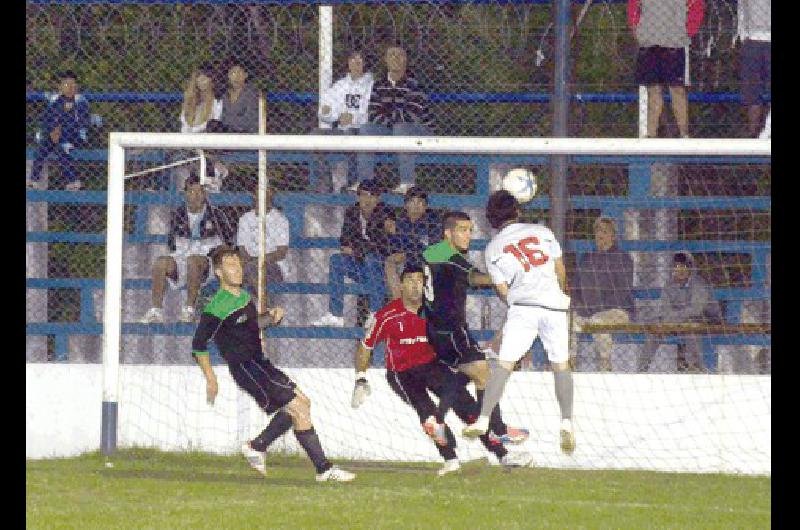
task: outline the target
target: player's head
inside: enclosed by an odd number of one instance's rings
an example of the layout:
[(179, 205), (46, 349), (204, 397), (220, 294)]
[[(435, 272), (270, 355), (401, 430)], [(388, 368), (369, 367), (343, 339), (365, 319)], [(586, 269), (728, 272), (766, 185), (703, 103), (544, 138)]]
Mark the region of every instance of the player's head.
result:
[(68, 98), (74, 98), (77, 92), (77, 78), (75, 74), (72, 70), (66, 70), (59, 73), (58, 77), (59, 79), (59, 90), (62, 95)]
[(518, 220), (520, 212), (519, 202), (506, 190), (500, 190), (493, 193), (488, 200), (486, 208), (486, 217), (492, 228), (497, 229), (501, 228), (504, 224)]
[(407, 214), (412, 220), (416, 220), (424, 214), (427, 208), (427, 193), (418, 187), (412, 186), (406, 193), (404, 197), (404, 206)]
[(424, 275), (422, 269), (417, 265), (411, 264), (407, 264), (401, 274), (401, 294), (403, 301), (412, 304), (421, 304), (424, 287)]
[(218, 276), (220, 283), (223, 288), (227, 286), (238, 287), (242, 285), (243, 277), (243, 271), (240, 253), (237, 247), (226, 245), (220, 245), (212, 254), (212, 262), (214, 273)]
[(364, 71), (364, 66), (365, 62), (363, 53), (359, 50), (355, 49), (348, 54), (348, 72), (352, 79), (358, 79), (363, 75)]
[(369, 179), (361, 182), (358, 187), (357, 198), (359, 206), (363, 212), (368, 213), (372, 211), (377, 205), (380, 200), (380, 188), (377, 182), (373, 179)]
[(464, 252), (468, 250), (472, 234), (473, 224), (470, 218), (465, 212), (459, 211), (451, 211), (446, 214), (443, 221), (444, 235), (445, 239), (451, 243), (457, 250)]
[(227, 71), (228, 83), (232, 88), (239, 89), (243, 86), (249, 75), (246, 66), (242, 60), (234, 56), (229, 59), (227, 66)]
[(199, 177), (193, 174), (186, 179), (184, 190), (186, 204), (188, 211), (195, 213), (200, 212), (203, 208), (206, 200), (207, 194), (204, 186), (200, 184)]
[(673, 259), (673, 268), (672, 272), (673, 280), (678, 283), (683, 283), (687, 281), (691, 275), (691, 273), (693, 262), (691, 255), (686, 252), (679, 252), (674, 254)]
[(597, 249), (601, 251), (608, 251), (613, 245), (616, 238), (616, 226), (614, 220), (610, 218), (601, 216), (596, 219), (594, 223), (594, 233)]

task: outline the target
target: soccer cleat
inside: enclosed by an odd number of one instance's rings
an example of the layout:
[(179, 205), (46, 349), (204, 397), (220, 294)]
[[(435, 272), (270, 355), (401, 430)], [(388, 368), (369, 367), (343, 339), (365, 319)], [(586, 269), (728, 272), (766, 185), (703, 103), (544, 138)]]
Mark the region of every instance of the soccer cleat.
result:
[(179, 318), (181, 322), (190, 323), (194, 322), (195, 318), (195, 312), (194, 307), (190, 306), (186, 306), (182, 308), (181, 313)]
[(38, 180), (28, 179), (26, 183), (28, 189), (41, 190), (45, 190), (47, 186), (46, 185), (42, 180)]
[(80, 180), (75, 180), (66, 184), (65, 189), (69, 191), (76, 191), (80, 190), (83, 186), (82, 182)]
[(489, 418), (481, 416), (475, 422), (471, 424), (466, 426), (462, 431), (462, 436), (466, 438), (471, 439), (477, 438), (482, 435), (488, 430)]
[(265, 458), (264, 453), (252, 449), (249, 442), (245, 442), (241, 447), (241, 451), (250, 466), (261, 474), (266, 476)]
[(560, 445), (562, 452), (569, 455), (574, 452), (576, 445), (574, 432), (572, 426), (571, 420), (563, 418), (560, 431)]
[(155, 307), (151, 307), (142, 318), (140, 322), (144, 324), (160, 323), (164, 323), (164, 316), (163, 309)]
[(432, 438), (434, 442), (441, 446), (447, 445), (447, 442), (444, 425), (437, 422), (434, 416), (430, 416), (422, 425), (423, 429), (428, 436)]
[(349, 482), (356, 478), (355, 474), (334, 466), (324, 472), (316, 475), (316, 481), (321, 482), (325, 482), (329, 481), (334, 482)]
[(336, 316), (330, 313), (327, 313), (319, 319), (313, 322), (312, 321), (312, 326), (321, 326), (340, 327), (344, 327), (344, 318), (341, 316)]
[(457, 472), (461, 469), (460, 461), (456, 458), (450, 460), (446, 460), (443, 466), (437, 471), (437, 475), (440, 477), (450, 473)]
[(530, 434), (528, 429), (521, 428), (507, 427), (507, 432), (502, 435), (497, 435), (493, 432), (489, 433), (489, 440), (494, 443), (511, 444), (520, 444), (528, 439)]
[(501, 465), (507, 468), (518, 467), (528, 467), (532, 465), (533, 457), (529, 453), (521, 451), (514, 452), (509, 452), (504, 456), (500, 460)]

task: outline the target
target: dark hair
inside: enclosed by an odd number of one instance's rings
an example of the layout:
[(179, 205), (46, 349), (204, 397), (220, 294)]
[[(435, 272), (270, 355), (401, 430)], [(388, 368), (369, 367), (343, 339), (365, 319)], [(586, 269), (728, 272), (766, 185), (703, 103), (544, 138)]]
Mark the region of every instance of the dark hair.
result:
[(411, 186), (407, 191), (404, 197), (404, 203), (406, 203), (413, 198), (421, 198), (427, 202), (428, 196), (426, 192), (420, 188), (416, 186)]
[(516, 199), (506, 190), (500, 190), (493, 193), (488, 200), (486, 207), (486, 217), (492, 228), (498, 229), (505, 223), (519, 217), (519, 205)]
[(241, 259), (241, 254), (240, 250), (238, 246), (233, 246), (224, 244), (215, 248), (211, 253), (212, 264), (215, 269), (218, 269), (222, 264), (223, 258), (228, 256), (235, 255)]
[(471, 221), (469, 215), (462, 211), (450, 211), (444, 215), (443, 222), (443, 230), (451, 229), (455, 228), (458, 221)]
[(65, 70), (58, 73), (58, 79), (73, 79), (77, 81), (77, 77), (73, 70)]
[(365, 192), (376, 196), (380, 196), (380, 187), (378, 183), (375, 179), (369, 179), (361, 182), (358, 187), (358, 193)]
[(249, 71), (249, 66), (245, 60), (240, 57), (236, 55), (231, 55), (225, 63), (225, 71), (227, 72), (235, 66), (238, 66), (245, 70), (246, 72)]
[(682, 264), (688, 267), (690, 264), (689, 258), (685, 252), (679, 252), (673, 255), (673, 265)]
[(215, 71), (214, 67), (212, 63), (207, 61), (200, 64), (197, 69), (197, 73), (202, 73), (207, 75), (213, 79), (214, 77)]
[(401, 282), (407, 274), (423, 273), (422, 268), (417, 264), (406, 264), (400, 276)]

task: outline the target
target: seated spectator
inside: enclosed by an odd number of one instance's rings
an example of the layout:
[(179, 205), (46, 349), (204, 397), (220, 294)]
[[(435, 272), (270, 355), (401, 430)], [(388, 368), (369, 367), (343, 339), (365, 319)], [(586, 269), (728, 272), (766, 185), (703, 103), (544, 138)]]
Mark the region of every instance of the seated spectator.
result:
[[(284, 278), (285, 259), (288, 253), (289, 237), (289, 224), (287, 219), (281, 211), (273, 206), (274, 189), (268, 186), (265, 193), (266, 219), (265, 256), (264, 263), (267, 286), (273, 282), (283, 282)], [(244, 268), (244, 280), (246, 288), (255, 296), (258, 294), (259, 223), (257, 194), (253, 194), (254, 209), (244, 213), (238, 222), (236, 244), (241, 249)]]
[(635, 38), (639, 47), (635, 75), (635, 83), (647, 86), (647, 137), (657, 137), (659, 121), (663, 108), (662, 85), (668, 85), (670, 94), (672, 105), (680, 136), (684, 138), (689, 138), (687, 88), (690, 84), (688, 51), (692, 37), (696, 34), (700, 27), (704, 16), (702, 0), (628, 0), (628, 22), (633, 29)]
[(168, 238), (169, 255), (158, 257), (153, 267), (152, 282), (152, 306), (142, 318), (141, 323), (164, 322), (163, 303), (167, 282), (174, 289), (187, 288), (187, 299), (180, 315), (180, 321), (189, 323), (195, 320), (195, 304), (201, 287), (209, 283), (213, 278), (210, 255), (213, 250), (224, 243), (231, 244), (233, 233), (225, 214), (208, 203), (206, 191), (194, 174), (185, 183), (185, 204), (177, 208), (171, 215)]
[(249, 75), (244, 62), (234, 57), (228, 60), (227, 71), (228, 87), (222, 98), (222, 110), (221, 115), (222, 131), (230, 133), (258, 133), (259, 127), (259, 110), (258, 91), (251, 85), (247, 83)]
[(82, 183), (76, 172), (72, 151), (86, 143), (91, 119), (87, 100), (78, 93), (77, 77), (71, 70), (59, 74), (59, 93), (51, 98), (44, 112), (41, 124), (41, 129), (36, 135), (40, 146), (33, 163), (30, 178), (27, 183), (28, 188), (43, 189), (47, 186), (40, 180), (44, 162), (51, 153), (55, 153), (61, 165), (63, 174), (67, 181), (66, 189), (72, 191), (82, 189)]
[(747, 109), (747, 138), (769, 137), (770, 133), (765, 122), (766, 106), (762, 100), (762, 94), (771, 91), (771, 0), (737, 0), (738, 36), (741, 40), (740, 63), (740, 76), (742, 100)]
[(442, 225), (440, 217), (435, 211), (428, 209), (427, 194), (418, 187), (411, 187), (406, 193), (404, 200), (404, 206), (398, 214), (396, 221), (387, 220), (391, 253), (387, 258), (385, 264), (387, 286), (390, 292), (391, 300), (400, 297), (400, 279), (399, 272), (406, 266), (416, 266), (421, 267), (425, 264), (422, 255), (424, 249), (442, 239)]
[[(368, 107), (373, 83), (373, 73), (364, 71), (364, 57), (360, 51), (354, 50), (348, 56), (348, 73), (322, 94), (318, 114), (319, 120), (332, 126), (332, 128), (317, 128), (312, 132), (316, 134), (354, 135), (359, 133), (359, 128), (366, 123)], [(316, 155), (310, 171), (310, 185), (320, 191), (326, 191), (333, 188), (330, 172), (326, 158), (321, 155)], [(348, 169), (345, 187), (350, 186), (355, 192), (355, 156), (348, 156)]]
[(205, 63), (192, 73), (184, 91), (184, 99), (180, 116), (180, 133), (194, 133), (205, 132), (209, 120), (220, 120), (222, 114), (223, 102), (215, 97), (214, 75), (211, 65)]
[(380, 188), (375, 180), (366, 180), (359, 184), (356, 204), (346, 208), (340, 239), (341, 253), (332, 255), (329, 261), (329, 283), (331, 290), (328, 313), (311, 324), (315, 326), (343, 326), (344, 281), (346, 277), (368, 288), (369, 308), (373, 314), (384, 305), (385, 293), (383, 263), (390, 250), (387, 231), (387, 221), (393, 220), (394, 216), (391, 210), (380, 199)]
[[(714, 298), (710, 285), (695, 270), (694, 259), (689, 252), (677, 252), (673, 258), (673, 267), (671, 277), (667, 285), (663, 288), (656, 312), (658, 322), (667, 323), (697, 323), (718, 324), (722, 323), (721, 308)], [(678, 345), (677, 366), (678, 372), (701, 371), (701, 335), (682, 335), (682, 344)], [(648, 335), (638, 366), (639, 372), (646, 372), (659, 345), (658, 338)]]
[[(372, 88), (369, 104), (368, 123), (362, 126), (359, 135), (369, 135), (423, 136), (431, 134), (432, 119), (427, 104), (427, 95), (421, 91), (416, 80), (407, 74), (407, 56), (404, 48), (393, 46), (387, 49), (385, 56), (387, 71), (386, 76), (375, 81)], [(415, 156), (410, 154), (397, 154), (400, 183), (392, 192), (403, 194), (415, 183)], [(359, 153), (357, 157), (358, 175), (359, 180), (374, 179), (375, 154), (371, 153)]]
[[(624, 324), (630, 322), (634, 313), (633, 294), (633, 261), (629, 254), (620, 250), (617, 244), (615, 223), (611, 218), (598, 217), (594, 224), (596, 251), (584, 253), (577, 265), (577, 281), (574, 290), (576, 296), (574, 305), (575, 313), (573, 318), (574, 330), (579, 331), (584, 324)], [(612, 335), (599, 333), (591, 335), (601, 371), (611, 371)]]

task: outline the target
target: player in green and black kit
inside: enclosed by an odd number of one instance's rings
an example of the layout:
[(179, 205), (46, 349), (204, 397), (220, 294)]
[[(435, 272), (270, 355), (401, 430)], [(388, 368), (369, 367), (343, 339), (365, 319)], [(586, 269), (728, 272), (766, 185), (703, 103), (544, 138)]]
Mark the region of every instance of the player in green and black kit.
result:
[[(464, 255), (469, 248), (473, 225), (468, 215), (457, 210), (444, 216), (444, 239), (439, 243), (430, 246), (423, 252), (425, 277), (424, 304), (428, 340), (433, 347), (439, 360), (453, 369), (463, 372), (475, 383), (478, 402), (482, 403), (484, 390), (489, 374), (489, 367), (483, 351), (468, 331), (466, 320), (466, 303), (467, 291), (470, 286), (490, 286), (494, 283), (489, 275), (481, 272), (468, 261)], [(498, 405), (492, 412), (490, 426), (493, 433), (502, 440), (517, 443), (523, 442), (529, 435), (527, 430), (507, 427), (502, 420)], [(443, 418), (452, 405), (456, 390), (445, 392), (440, 399), (440, 412)]]
[(315, 466), (318, 481), (349, 481), (355, 478), (354, 474), (334, 466), (327, 460), (310, 418), (310, 401), (287, 375), (263, 356), (259, 334), (260, 328), (279, 323), (283, 315), (282, 308), (273, 308), (263, 315), (258, 315), (255, 304), (247, 291), (242, 288), (243, 272), (241, 258), (236, 248), (222, 246), (214, 254), (212, 260), (214, 272), (219, 278), (220, 288), (204, 309), (192, 343), (192, 354), (200, 366), (206, 378), (208, 402), (212, 405), (218, 392), (217, 380), (209, 360), (207, 345), (211, 339), (215, 342), (227, 364), (231, 376), (239, 387), (253, 397), (261, 408), (268, 414), (276, 413), (262, 433), (242, 446), (242, 453), (254, 469), (266, 476), (265, 453), (270, 444), (293, 426), (296, 438)]

